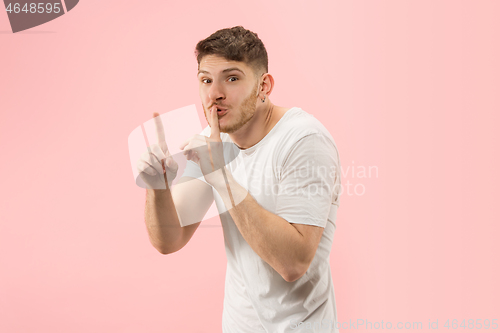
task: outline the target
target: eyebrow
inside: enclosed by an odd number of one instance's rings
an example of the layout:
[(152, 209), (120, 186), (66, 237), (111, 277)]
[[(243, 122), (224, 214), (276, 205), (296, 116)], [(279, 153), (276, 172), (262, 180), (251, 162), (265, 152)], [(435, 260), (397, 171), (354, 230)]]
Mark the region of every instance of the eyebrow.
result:
[[(227, 68), (220, 72), (223, 73), (224, 73), (236, 70), (237, 71), (241, 72), (244, 76), (246, 74), (243, 71), (236, 67), (229, 67), (231, 68)], [(197, 75), (202, 74), (200, 73), (211, 74), (207, 71), (203, 70), (199, 70)]]

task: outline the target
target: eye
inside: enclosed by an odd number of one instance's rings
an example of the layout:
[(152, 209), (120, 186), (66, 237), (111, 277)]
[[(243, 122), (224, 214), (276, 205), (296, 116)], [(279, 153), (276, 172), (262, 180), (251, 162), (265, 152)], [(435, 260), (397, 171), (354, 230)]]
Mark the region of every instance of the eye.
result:
[(210, 81), (210, 79), (202, 79), (201, 82), (204, 83), (211, 83), (209, 82), (204, 82), (206, 81)]
[(234, 79), (236, 80), (232, 81), (229, 82), (234, 82), (239, 79), (236, 77), (230, 77), (229, 80)]

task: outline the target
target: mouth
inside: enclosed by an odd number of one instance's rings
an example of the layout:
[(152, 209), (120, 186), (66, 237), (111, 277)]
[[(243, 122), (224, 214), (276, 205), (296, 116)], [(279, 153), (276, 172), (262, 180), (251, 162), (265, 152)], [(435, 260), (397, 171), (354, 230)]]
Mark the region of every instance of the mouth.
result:
[(229, 110), (225, 108), (221, 108), (219, 107), (218, 106), (217, 111), (218, 116), (222, 116), (226, 114), (228, 111)]

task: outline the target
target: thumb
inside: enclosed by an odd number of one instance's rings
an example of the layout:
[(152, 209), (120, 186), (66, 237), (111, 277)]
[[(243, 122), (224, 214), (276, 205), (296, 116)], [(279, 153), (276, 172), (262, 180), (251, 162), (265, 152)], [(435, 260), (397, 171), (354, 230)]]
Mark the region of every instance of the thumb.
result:
[(169, 169), (175, 168), (176, 164), (176, 163), (172, 156), (170, 155), (168, 155), (165, 161), (165, 165), (169, 168), (171, 168)]

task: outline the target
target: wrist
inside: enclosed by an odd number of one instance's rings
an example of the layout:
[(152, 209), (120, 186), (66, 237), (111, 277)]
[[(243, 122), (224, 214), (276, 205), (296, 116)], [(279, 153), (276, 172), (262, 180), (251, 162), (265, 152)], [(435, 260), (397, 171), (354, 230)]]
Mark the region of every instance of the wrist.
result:
[(162, 197), (167, 194), (172, 192), (170, 190), (171, 187), (168, 188), (164, 189), (147, 189), (147, 192), (154, 197)]

